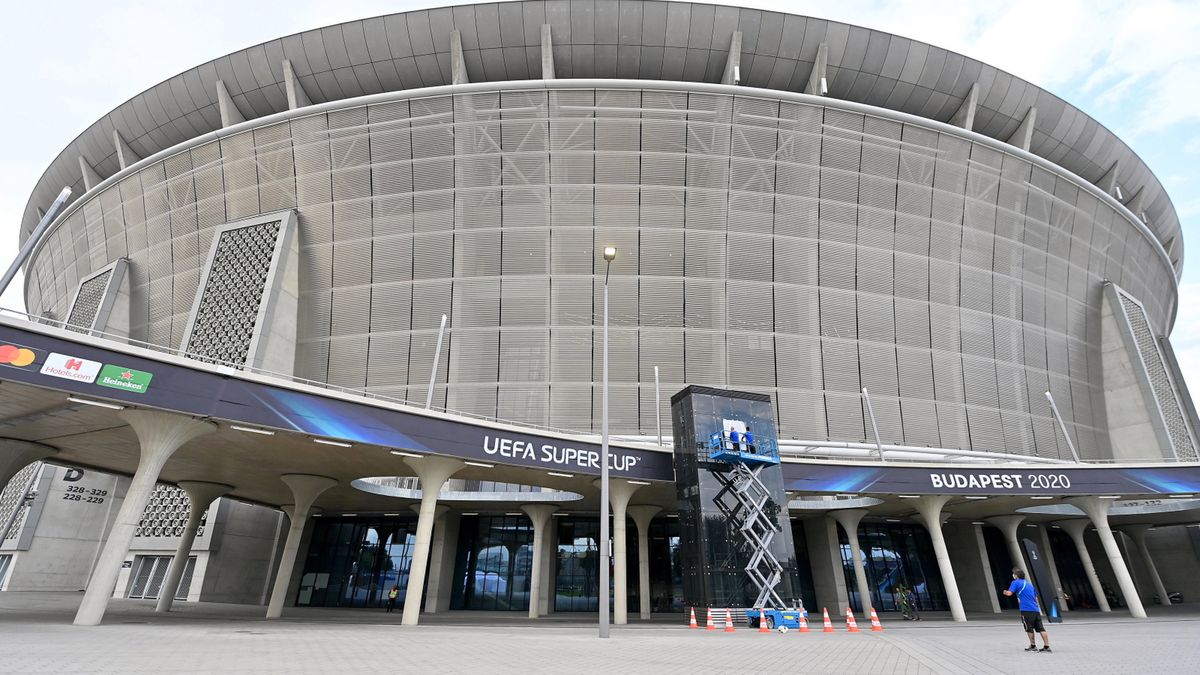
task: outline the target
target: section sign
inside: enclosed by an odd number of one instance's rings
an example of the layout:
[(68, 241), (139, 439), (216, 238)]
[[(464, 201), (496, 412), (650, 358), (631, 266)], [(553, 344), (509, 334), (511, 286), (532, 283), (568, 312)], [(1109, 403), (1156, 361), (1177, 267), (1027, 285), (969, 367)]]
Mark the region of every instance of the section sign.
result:
[(95, 383), (101, 386), (124, 390), (133, 393), (145, 393), (151, 381), (153, 374), (149, 372), (131, 369), (112, 364), (105, 364), (99, 374), (98, 378)]
[(39, 373), (56, 377), (90, 383), (94, 382), (103, 365), (99, 362), (83, 359), (68, 355), (52, 352), (47, 357)]

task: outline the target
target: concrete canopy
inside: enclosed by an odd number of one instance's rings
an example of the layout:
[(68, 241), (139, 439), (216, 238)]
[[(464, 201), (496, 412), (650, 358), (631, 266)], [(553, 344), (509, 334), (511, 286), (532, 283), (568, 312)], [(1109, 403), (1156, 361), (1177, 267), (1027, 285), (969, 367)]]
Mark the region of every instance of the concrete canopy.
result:
[[(948, 122), (977, 90), (973, 131), (1009, 142), (1035, 107), (1037, 114), (1028, 149), (1093, 183), (1101, 182), (1111, 166), (1119, 162), (1124, 195), (1140, 194), (1137, 209), (1145, 212), (1160, 243), (1180, 239), (1179, 219), (1163, 186), (1136, 154), (1103, 125), (1051, 93), (999, 69), (944, 49), (879, 31), (816, 18), (751, 9), (687, 3), (601, 0), (579, 3), (526, 1), (435, 8), (363, 19), (286, 36), (221, 57), (169, 78), (130, 99), (87, 128), (61, 152), (42, 175), (25, 209), (21, 235), (23, 241), (38, 220), (37, 214), (64, 185), (85, 193), (79, 162), (84, 159), (102, 179), (122, 171), (114, 130), (136, 156), (148, 158), (174, 145), (222, 128), (217, 81), (222, 82), (233, 104), (249, 119), (289, 110), (289, 83), (298, 83), (312, 103), (453, 83), (452, 33), (459, 36), (467, 79), (472, 82), (538, 79), (543, 75), (542, 26), (549, 25), (556, 78), (605, 78), (718, 83), (724, 74), (732, 34), (741, 32), (740, 83), (744, 86), (801, 92), (813, 69), (821, 45), (826, 45), (828, 96)], [(1181, 245), (1169, 252), (1176, 271), (1183, 265)]]

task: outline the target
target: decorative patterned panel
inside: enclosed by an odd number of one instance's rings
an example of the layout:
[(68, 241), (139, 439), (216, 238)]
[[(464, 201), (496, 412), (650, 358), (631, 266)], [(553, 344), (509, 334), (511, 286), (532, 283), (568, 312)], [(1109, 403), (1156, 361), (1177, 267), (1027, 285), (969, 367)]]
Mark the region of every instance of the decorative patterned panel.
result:
[(1149, 321), (1141, 304), (1124, 290), (1118, 289), (1121, 305), (1137, 344), (1137, 348), (1156, 400), (1177, 458), (1183, 461), (1196, 461), (1198, 457), (1197, 449), (1193, 442), (1193, 437), (1180, 402), (1175, 386), (1169, 374), (1157, 341), (1150, 327)]
[(66, 328), (78, 332), (86, 332), (93, 326), (108, 287), (108, 283), (112, 276), (111, 268), (83, 282), (80, 286), (79, 290), (66, 321)]
[(270, 265), (282, 222), (277, 220), (224, 231), (220, 234), (205, 287), (201, 291), (192, 330), (184, 350), (197, 359), (240, 366), (246, 362), (254, 335), (259, 308), (263, 300)]
[(8, 539), (18, 538), (29, 510), (22, 507), (25, 501), (25, 487), (42, 466), (42, 462), (34, 462), (29, 464), (15, 474), (6, 486), (0, 486), (0, 523), (7, 523), (14, 510), (20, 509), (17, 515), (12, 527), (8, 534)]
[[(191, 506), (190, 499), (185, 491), (177, 487), (165, 485), (156, 485), (135, 532), (135, 537), (161, 538), (182, 536), (186, 527)], [(197, 537), (203, 537), (207, 521), (208, 512), (207, 508), (200, 520)]]

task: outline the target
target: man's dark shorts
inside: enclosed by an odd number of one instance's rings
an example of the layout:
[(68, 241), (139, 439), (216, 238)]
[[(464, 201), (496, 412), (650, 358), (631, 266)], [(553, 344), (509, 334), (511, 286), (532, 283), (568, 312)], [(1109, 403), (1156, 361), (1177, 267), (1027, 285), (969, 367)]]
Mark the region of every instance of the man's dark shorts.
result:
[(1021, 611), (1021, 619), (1026, 632), (1030, 633), (1041, 632), (1045, 632), (1040, 612), (1034, 611)]

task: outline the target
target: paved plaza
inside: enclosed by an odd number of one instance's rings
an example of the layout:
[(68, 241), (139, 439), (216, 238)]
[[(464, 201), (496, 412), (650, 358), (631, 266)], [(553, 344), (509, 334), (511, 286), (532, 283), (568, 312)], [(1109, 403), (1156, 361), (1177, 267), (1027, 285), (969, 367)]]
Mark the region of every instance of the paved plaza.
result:
[(819, 633), (761, 634), (743, 627), (731, 634), (689, 630), (676, 622), (656, 621), (613, 628), (611, 640), (602, 641), (579, 614), (531, 622), (514, 615), (458, 612), (423, 618), (423, 625), (408, 629), (398, 627), (399, 615), (365, 610), (291, 610), (280, 620), (264, 621), (261, 607), (182, 603), (169, 616), (154, 615), (152, 601), (115, 600), (102, 626), (83, 628), (70, 625), (80, 593), (0, 593), (0, 671), (7, 673), (199, 673), (357, 673), (361, 672), (614, 673), (780, 672), (835, 673), (1065, 673), (1200, 672), (1200, 613), (1183, 608), (1157, 609), (1148, 621), (1092, 613), (1072, 615), (1066, 623), (1050, 626), (1053, 654), (1026, 654), (1016, 617), (974, 617), (965, 625), (935, 617), (917, 624), (885, 620), (883, 634)]

